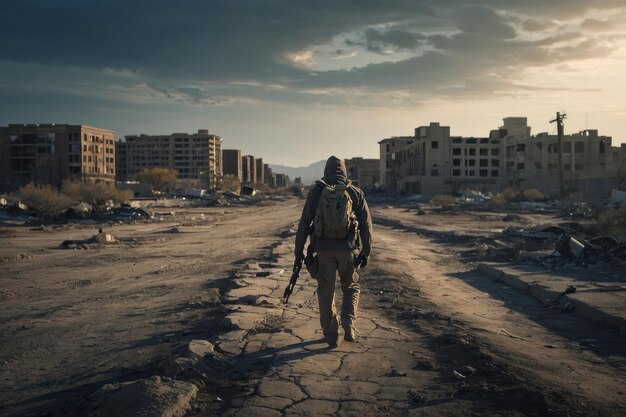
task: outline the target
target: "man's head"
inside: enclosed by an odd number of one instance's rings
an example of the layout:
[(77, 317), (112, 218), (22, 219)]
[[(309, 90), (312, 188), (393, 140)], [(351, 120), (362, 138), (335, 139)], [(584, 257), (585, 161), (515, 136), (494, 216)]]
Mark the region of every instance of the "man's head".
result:
[(326, 162), (324, 173), (324, 180), (329, 183), (333, 184), (338, 183), (348, 183), (347, 171), (345, 165), (344, 160), (336, 157), (337, 156), (331, 156)]

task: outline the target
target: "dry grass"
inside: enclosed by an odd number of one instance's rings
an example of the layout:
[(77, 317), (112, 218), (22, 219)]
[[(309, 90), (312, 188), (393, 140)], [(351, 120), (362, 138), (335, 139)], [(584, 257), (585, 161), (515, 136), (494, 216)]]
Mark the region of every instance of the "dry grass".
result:
[(438, 206), (443, 207), (449, 207), (454, 205), (457, 203), (456, 199), (452, 196), (451, 195), (439, 194), (440, 195), (436, 195), (431, 198), (431, 203)]
[(536, 202), (543, 201), (545, 197), (545, 195), (541, 190), (534, 188), (530, 189), (522, 190), (521, 194), (523, 197), (525, 201)]

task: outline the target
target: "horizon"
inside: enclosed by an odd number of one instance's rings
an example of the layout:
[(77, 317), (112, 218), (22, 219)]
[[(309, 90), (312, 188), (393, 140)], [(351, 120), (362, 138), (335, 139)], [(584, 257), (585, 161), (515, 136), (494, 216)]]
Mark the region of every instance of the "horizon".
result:
[[(255, 2), (193, 1), (182, 7), (164, 1), (91, 4), (62, 0), (49, 5), (27, 0), (6, 6), (0, 18), (0, 32), (5, 40), (0, 47), (0, 124), (61, 122), (89, 125), (114, 130), (117, 138), (135, 134), (166, 134), (204, 129), (223, 138), (224, 145), (280, 165), (302, 167), (325, 158), (329, 152), (341, 157), (378, 157), (378, 141), (387, 137), (412, 135), (414, 128), (436, 122), (450, 127), (452, 136), (485, 137), (507, 117), (527, 117), (533, 134), (557, 131), (549, 122), (557, 111), (568, 113), (565, 134), (591, 129), (613, 138), (614, 147), (626, 142), (623, 119), (626, 114), (626, 6), (615, 0), (559, 0), (548, 3), (478, 0), (469, 2), (458, 0), (407, 2), (344, 1), (312, 6), (282, 0), (268, 5)], [(31, 27), (45, 27), (50, 21), (74, 23), (54, 26), (54, 31), (33, 31)], [(97, 26), (90, 22), (94, 14), (103, 18)], [(26, 15), (31, 25), (22, 24)]]

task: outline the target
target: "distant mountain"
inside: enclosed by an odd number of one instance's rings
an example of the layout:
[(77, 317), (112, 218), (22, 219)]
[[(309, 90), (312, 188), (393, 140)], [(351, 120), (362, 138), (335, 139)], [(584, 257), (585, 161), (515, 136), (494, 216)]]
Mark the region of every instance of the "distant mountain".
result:
[(297, 177), (302, 177), (302, 183), (306, 185), (310, 184), (322, 177), (326, 161), (322, 160), (303, 167), (292, 167), (281, 165), (269, 164), (274, 173), (283, 173), (288, 175), (292, 182)]

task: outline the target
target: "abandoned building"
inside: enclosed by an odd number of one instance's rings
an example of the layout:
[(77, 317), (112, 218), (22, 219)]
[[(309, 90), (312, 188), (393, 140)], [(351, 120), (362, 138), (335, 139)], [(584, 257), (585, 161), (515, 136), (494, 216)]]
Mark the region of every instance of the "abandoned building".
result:
[(116, 165), (115, 131), (83, 125), (57, 124), (11, 124), (0, 128), (0, 189), (13, 190), (31, 182), (51, 185), (58, 188), (65, 179), (74, 179), (85, 181), (102, 182), (115, 185)]
[(204, 129), (192, 134), (184, 133), (173, 133), (169, 135), (131, 135), (125, 136), (125, 141), (120, 140), (116, 143), (118, 154), (117, 166), (118, 174), (118, 180), (123, 181), (129, 180), (143, 169), (157, 166), (171, 168), (177, 170), (179, 179), (199, 180), (199, 186), (212, 189), (216, 187), (218, 179), (222, 174), (222, 138)]
[(242, 183), (246, 184), (253, 185), (257, 183), (257, 179), (255, 159), (253, 155), (246, 155), (242, 157)]
[(373, 191), (380, 188), (380, 163), (379, 159), (366, 159), (359, 157), (347, 159), (345, 161), (348, 176), (353, 182), (353, 183), (364, 191)]
[[(558, 136), (545, 133), (532, 136), (526, 117), (507, 117), (500, 128), (491, 131), (489, 137), (474, 138), (450, 136), (450, 128), (436, 123), (416, 128), (413, 136), (395, 137), (379, 140), (381, 188), (391, 192), (428, 194), (451, 193), (467, 189), (479, 189), (485, 191), (498, 191), (507, 186), (522, 188), (538, 188), (547, 193), (553, 194), (559, 191)], [(591, 197), (606, 197), (617, 184), (618, 170), (615, 161), (620, 160), (621, 150), (611, 146), (613, 138), (599, 135), (597, 130), (586, 130), (581, 132), (563, 136), (564, 175), (567, 190)]]
[(228, 175), (236, 177), (240, 181), (242, 181), (243, 175), (243, 170), (242, 161), (241, 150), (235, 149), (225, 149), (222, 151), (223, 167), (223, 174), (224, 176)]

